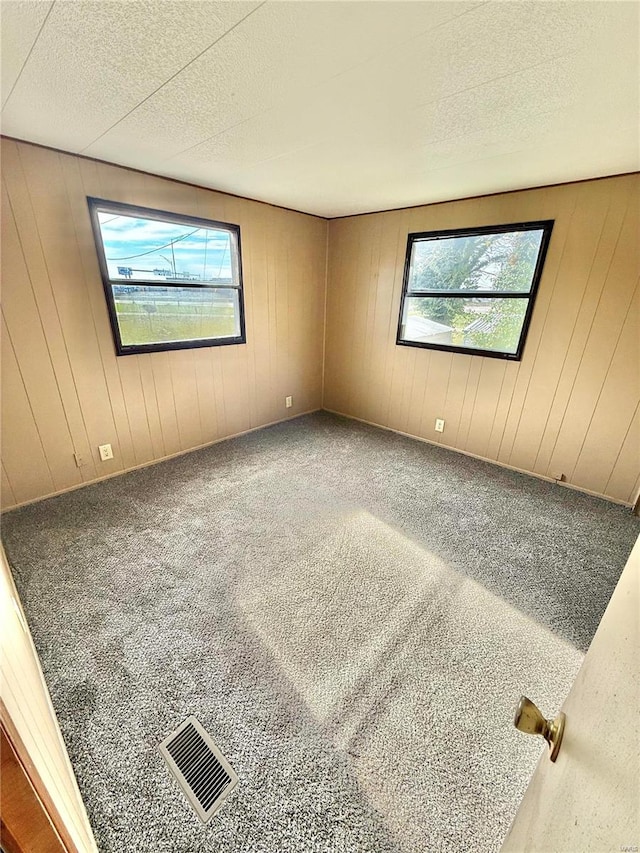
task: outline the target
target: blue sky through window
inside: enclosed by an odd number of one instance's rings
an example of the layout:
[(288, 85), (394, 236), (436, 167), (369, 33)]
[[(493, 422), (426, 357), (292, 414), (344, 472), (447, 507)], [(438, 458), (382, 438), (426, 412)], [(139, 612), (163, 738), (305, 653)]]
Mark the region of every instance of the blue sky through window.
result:
[(165, 280), (180, 280), (198, 282), (230, 281), (232, 277), (231, 254), (231, 235), (228, 231), (103, 212), (98, 215), (110, 280), (128, 281), (155, 280), (159, 283)]

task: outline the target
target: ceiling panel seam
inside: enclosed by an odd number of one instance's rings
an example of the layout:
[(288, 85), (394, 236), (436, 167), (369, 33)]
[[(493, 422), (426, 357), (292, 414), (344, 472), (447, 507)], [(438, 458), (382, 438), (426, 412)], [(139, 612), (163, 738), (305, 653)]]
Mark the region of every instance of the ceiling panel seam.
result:
[[(289, 99), (282, 99), (279, 103), (258, 111), (236, 123), (225, 127), (212, 135), (200, 140), (193, 144), (171, 155), (162, 162), (166, 162), (187, 153), (200, 146), (208, 143), (230, 131), (258, 117), (266, 114), (284, 105)], [(486, 0), (434, 26), (413, 35), (410, 38), (393, 45), (398, 48), (426, 35), (456, 22), (465, 15), (475, 12), (488, 5), (493, 0)], [(377, 60), (379, 56), (375, 55), (349, 66), (341, 71), (322, 80), (308, 89), (312, 91), (353, 71)]]
[(26, 57), (14, 82), (2, 106), (3, 111), (7, 105), (17, 85), (28, 62), (44, 28), (55, 4), (57, 0), (52, 0), (51, 4)]
[(548, 67), (553, 63), (565, 59), (570, 59), (576, 55), (576, 51), (572, 50), (567, 52), (563, 52), (552, 57), (544, 59), (529, 65), (519, 67), (514, 70), (509, 70), (508, 72), (490, 77), (478, 83), (458, 89), (442, 96), (415, 104), (412, 109), (415, 111), (424, 107), (450, 100), (462, 95), (493, 84), (498, 81), (506, 80), (528, 72), (541, 67)]
[(263, 6), (268, 0), (263, 0), (261, 2), (221, 35), (172, 75), (153, 91), (146, 96), (138, 103), (122, 116), (115, 122), (79, 151), (81, 154), (101, 139), (167, 85), (201, 57), (210, 50), (238, 27)]

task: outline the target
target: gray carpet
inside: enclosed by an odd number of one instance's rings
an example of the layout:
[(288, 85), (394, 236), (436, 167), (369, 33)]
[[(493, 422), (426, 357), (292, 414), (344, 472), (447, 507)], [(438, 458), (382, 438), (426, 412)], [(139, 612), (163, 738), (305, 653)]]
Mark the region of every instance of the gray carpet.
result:
[[(566, 695), (640, 528), (630, 510), (443, 450), (320, 412), (4, 515), (3, 536), (98, 843), (102, 851), (346, 851), (496, 851), (500, 846), (544, 744), (514, 731), (511, 717), (522, 691), (552, 715)], [(190, 713), (199, 717), (240, 775), (240, 786), (210, 824), (202, 827), (164, 765), (156, 745)]]

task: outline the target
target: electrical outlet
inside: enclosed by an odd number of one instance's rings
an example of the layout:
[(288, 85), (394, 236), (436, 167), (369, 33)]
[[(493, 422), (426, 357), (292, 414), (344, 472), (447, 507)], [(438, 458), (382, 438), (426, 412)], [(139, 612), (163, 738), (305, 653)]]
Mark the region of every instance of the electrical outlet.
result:
[(292, 396), (286, 396), (285, 399), (285, 406), (288, 408), (292, 407)]
[(441, 434), (444, 430), (445, 423), (444, 419), (436, 419), (435, 422), (435, 431), (437, 432), (441, 432)]
[(98, 447), (100, 455), (101, 461), (107, 461), (114, 458), (111, 444), (106, 444)]
[(74, 458), (76, 466), (79, 468), (83, 467), (86, 464), (83, 455), (77, 452), (74, 453)]

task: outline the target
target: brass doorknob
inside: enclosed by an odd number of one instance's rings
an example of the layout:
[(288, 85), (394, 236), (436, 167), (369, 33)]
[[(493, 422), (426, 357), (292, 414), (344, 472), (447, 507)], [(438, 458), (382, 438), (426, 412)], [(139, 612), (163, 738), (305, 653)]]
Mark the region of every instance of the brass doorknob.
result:
[(522, 695), (515, 715), (514, 724), (517, 729), (525, 733), (544, 737), (551, 749), (550, 760), (555, 763), (561, 745), (566, 718), (565, 714), (561, 712), (553, 721), (545, 719), (537, 706), (526, 697)]

